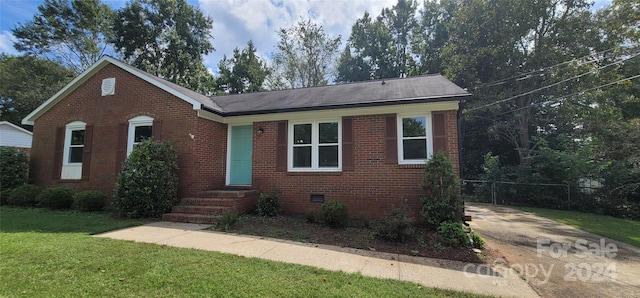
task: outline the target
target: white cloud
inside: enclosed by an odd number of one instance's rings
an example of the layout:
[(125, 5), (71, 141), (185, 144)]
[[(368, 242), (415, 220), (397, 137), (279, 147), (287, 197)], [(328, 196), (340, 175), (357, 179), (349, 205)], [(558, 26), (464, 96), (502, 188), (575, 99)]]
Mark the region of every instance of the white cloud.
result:
[(18, 51), (13, 47), (13, 44), (16, 39), (11, 32), (7, 31), (2, 31), (0, 34), (0, 52), (13, 55), (18, 55)]
[(258, 55), (267, 59), (274, 50), (278, 40), (277, 29), (293, 26), (301, 18), (310, 18), (317, 23), (323, 26), (326, 32), (331, 35), (341, 35), (344, 44), (350, 33), (352, 25), (367, 11), (373, 16), (377, 16), (383, 8), (396, 4), (397, 0), (356, 0), (352, 1), (344, 0), (331, 1), (327, 0), (218, 0), (214, 1), (200, 0), (199, 6), (204, 13), (210, 15), (214, 21), (212, 33), (214, 38), (212, 42), (217, 51), (205, 57), (205, 65), (217, 70), (217, 63), (221, 60), (223, 55), (231, 55), (235, 47), (244, 48), (249, 40), (252, 39), (258, 51)]

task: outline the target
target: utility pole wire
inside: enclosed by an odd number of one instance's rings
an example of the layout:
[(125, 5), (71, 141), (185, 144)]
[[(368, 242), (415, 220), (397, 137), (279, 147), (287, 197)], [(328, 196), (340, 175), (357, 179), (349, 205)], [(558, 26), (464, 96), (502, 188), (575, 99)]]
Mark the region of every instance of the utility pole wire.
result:
[[(640, 74), (633, 76), (629, 77), (612, 82), (602, 85), (583, 90), (567, 95), (562, 96), (545, 101), (540, 103), (535, 103), (531, 105), (540, 105), (557, 101), (563, 100), (563, 99), (577, 95), (583, 94), (583, 93), (595, 90), (613, 85), (618, 84), (622, 82), (633, 80), (637, 78), (640, 78)], [(509, 113), (528, 108), (530, 107), (528, 106), (522, 107), (514, 109), (497, 114), (491, 116), (498, 116)], [(472, 117), (481, 117), (476, 115), (472, 115)], [(496, 120), (491, 118), (485, 118), (491, 120)]]
[(636, 54), (628, 58), (615, 62), (606, 65), (567, 79), (548, 85), (526, 92), (501, 100), (490, 103), (477, 107), (468, 109), (462, 112), (469, 112), (484, 108), (512, 100), (517, 98), (535, 93), (561, 84), (587, 75), (592, 73), (596, 70), (598, 70), (614, 65), (619, 64), (623, 62), (634, 58), (640, 55), (640, 53), (636, 53)]

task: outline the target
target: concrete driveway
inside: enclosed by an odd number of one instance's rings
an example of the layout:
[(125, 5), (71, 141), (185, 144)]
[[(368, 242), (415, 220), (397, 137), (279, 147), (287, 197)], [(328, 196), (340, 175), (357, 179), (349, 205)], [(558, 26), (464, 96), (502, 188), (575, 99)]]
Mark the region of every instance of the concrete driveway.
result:
[(497, 250), (505, 257), (496, 259), (494, 268), (500, 268), (501, 263), (505, 263), (520, 274), (541, 297), (640, 297), (640, 250), (636, 247), (577, 229), (566, 225), (525, 212), (501, 206), (476, 203), (466, 203), (466, 214), (472, 216), (471, 227), (484, 237), (489, 247)]

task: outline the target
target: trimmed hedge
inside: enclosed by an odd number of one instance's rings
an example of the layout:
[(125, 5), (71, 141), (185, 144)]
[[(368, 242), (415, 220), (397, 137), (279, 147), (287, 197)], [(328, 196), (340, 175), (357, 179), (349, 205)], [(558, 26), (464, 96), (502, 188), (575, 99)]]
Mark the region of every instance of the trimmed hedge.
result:
[(63, 209), (70, 209), (73, 204), (73, 196), (76, 192), (74, 190), (66, 187), (52, 187), (43, 190), (37, 197), (37, 206), (56, 210)]
[(28, 177), (29, 161), (27, 156), (24, 152), (12, 147), (0, 147), (0, 190), (9, 190), (24, 184), (28, 183)]
[(38, 186), (33, 185), (29, 184), (25, 184), (8, 191), (3, 192), (3, 196), (7, 195), (6, 196), (6, 203), (13, 206), (34, 207), (37, 203), (37, 198), (41, 190)]
[(79, 192), (73, 195), (74, 202), (73, 207), (78, 210), (86, 212), (101, 211), (105, 206), (107, 198), (105, 194), (99, 191), (88, 190), (90, 191), (85, 191)]

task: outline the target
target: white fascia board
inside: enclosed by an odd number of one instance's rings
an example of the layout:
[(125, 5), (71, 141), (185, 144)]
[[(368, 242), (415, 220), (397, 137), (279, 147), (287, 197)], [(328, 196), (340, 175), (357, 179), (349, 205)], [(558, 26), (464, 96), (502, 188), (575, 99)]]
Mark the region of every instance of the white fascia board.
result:
[(111, 63), (119, 67), (133, 75), (138, 77), (151, 84), (179, 98), (191, 104), (194, 110), (200, 110), (202, 106), (202, 103), (189, 97), (178, 91), (154, 79), (147, 74), (135, 69), (128, 65), (122, 62), (109, 57), (106, 58), (109, 58)]
[(374, 115), (385, 114), (403, 114), (421, 112), (443, 111), (448, 110), (459, 110), (459, 101), (447, 101), (445, 102), (438, 102), (420, 103), (397, 105), (337, 109), (319, 110), (296, 112), (276, 113), (256, 115), (236, 116), (231, 116), (223, 117), (210, 113), (217, 117), (213, 118), (202, 117), (199, 110), (198, 116), (226, 124), (234, 124), (260, 122), (288, 120), (290, 121), (340, 117), (351, 116)]

